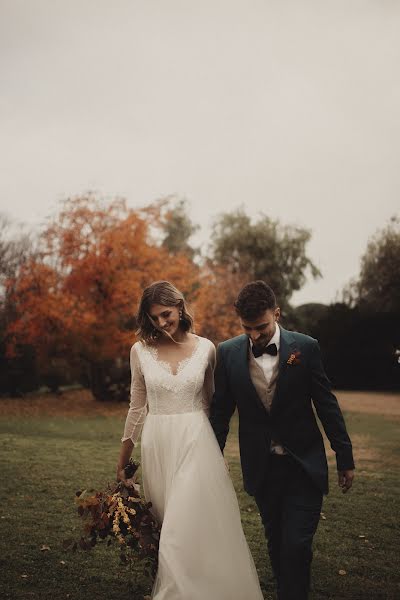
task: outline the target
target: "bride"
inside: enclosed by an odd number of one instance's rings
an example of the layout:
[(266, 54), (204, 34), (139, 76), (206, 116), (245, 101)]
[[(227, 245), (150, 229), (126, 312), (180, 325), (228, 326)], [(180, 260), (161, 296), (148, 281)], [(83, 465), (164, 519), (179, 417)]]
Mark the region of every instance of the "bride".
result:
[(132, 377), (130, 407), (127, 415), (117, 469), (118, 480), (125, 480), (123, 468), (128, 461), (141, 433), (141, 453), (143, 488), (146, 500), (152, 502), (152, 510), (161, 526), (158, 570), (152, 593), (153, 600), (262, 600), (257, 573), (242, 528), (238, 503), (227, 468), (207, 416), (213, 392), (213, 374), (215, 363), (215, 348), (211, 341), (192, 333), (193, 320), (188, 311), (183, 295), (168, 281), (158, 281), (144, 290), (140, 303), (137, 318), (139, 339), (131, 349), (130, 360)]

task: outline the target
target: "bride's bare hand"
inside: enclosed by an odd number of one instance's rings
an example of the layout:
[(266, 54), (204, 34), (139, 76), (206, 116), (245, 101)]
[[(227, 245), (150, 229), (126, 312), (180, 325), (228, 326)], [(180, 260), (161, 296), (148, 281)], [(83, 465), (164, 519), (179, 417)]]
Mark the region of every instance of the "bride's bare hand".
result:
[(126, 478), (127, 480), (125, 473), (124, 468), (117, 467), (117, 482), (121, 482), (126, 483)]
[(123, 468), (121, 470), (118, 466), (117, 471), (117, 480), (118, 482), (122, 482), (126, 487), (132, 487), (137, 481), (137, 477), (138, 475), (136, 471), (132, 477), (128, 478), (127, 479), (125, 472)]

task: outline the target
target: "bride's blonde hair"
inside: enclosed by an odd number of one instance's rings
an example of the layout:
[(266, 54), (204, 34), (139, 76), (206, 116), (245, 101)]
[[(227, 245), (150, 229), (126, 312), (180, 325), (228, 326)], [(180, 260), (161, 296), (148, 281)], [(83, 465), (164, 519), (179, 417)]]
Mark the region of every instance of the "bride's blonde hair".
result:
[(144, 290), (140, 301), (136, 317), (137, 327), (136, 334), (139, 339), (146, 342), (151, 342), (156, 340), (163, 332), (151, 318), (149, 313), (151, 305), (158, 304), (168, 307), (178, 307), (181, 313), (180, 322), (180, 326), (183, 331), (191, 332), (193, 329), (194, 320), (188, 309), (184, 296), (174, 285), (167, 281), (158, 281), (153, 283)]

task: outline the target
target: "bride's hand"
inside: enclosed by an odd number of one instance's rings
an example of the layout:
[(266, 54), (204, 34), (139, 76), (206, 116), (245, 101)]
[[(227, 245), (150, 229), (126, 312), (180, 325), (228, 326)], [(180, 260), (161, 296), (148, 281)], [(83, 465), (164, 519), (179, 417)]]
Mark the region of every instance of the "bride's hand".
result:
[(118, 465), (117, 470), (117, 482), (121, 482), (128, 487), (130, 487), (137, 482), (137, 470), (136, 472), (133, 476), (128, 479), (125, 474), (124, 468), (120, 468)]
[(117, 466), (117, 482), (121, 482), (126, 483), (126, 478), (127, 480), (125, 473), (124, 468)]

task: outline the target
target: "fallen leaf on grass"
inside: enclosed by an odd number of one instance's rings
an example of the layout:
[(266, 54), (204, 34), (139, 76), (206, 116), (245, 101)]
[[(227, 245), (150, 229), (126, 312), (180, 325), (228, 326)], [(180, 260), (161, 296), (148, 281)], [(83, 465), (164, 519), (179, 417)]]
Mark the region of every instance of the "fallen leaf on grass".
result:
[(347, 574), (347, 572), (345, 570), (341, 569), (338, 571), (338, 574), (342, 576)]
[(24, 574), (20, 576), (22, 577), (20, 578), (28, 578), (28, 575)]
[(60, 560), (60, 564), (64, 565), (67, 563), (63, 560)]
[(366, 536), (364, 535), (359, 535), (358, 537), (361, 539), (365, 539)]
[(46, 545), (42, 545), (40, 549), (42, 551), (49, 551), (51, 549), (50, 546)]

